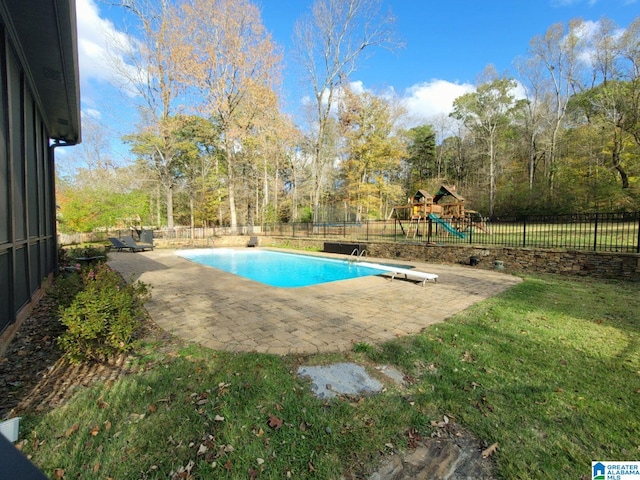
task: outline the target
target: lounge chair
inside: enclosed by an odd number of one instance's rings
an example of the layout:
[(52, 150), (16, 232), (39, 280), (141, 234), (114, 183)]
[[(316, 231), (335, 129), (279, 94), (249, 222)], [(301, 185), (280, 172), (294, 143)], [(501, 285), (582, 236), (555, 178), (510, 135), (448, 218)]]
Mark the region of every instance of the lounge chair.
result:
[(119, 239), (114, 237), (109, 237), (109, 240), (114, 248), (119, 252), (123, 251), (125, 249), (129, 249), (132, 247), (130, 247), (124, 243)]
[(138, 251), (153, 250), (154, 246), (155, 245), (143, 243), (138, 243), (134, 240), (132, 236), (124, 236), (122, 240), (128, 249), (129, 248), (134, 252)]
[(251, 236), (248, 243), (247, 242), (247, 247), (254, 247), (258, 246), (258, 238), (255, 236)]

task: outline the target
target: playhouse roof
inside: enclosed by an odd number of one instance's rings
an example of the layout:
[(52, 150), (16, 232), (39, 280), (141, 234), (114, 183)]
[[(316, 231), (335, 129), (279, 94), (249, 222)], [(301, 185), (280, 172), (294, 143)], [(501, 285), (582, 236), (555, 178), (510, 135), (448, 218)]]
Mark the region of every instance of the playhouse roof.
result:
[(414, 194), (413, 198), (420, 198), (424, 197), (430, 199), (432, 198), (432, 195), (430, 194), (425, 190), (419, 190)]
[(460, 202), (464, 202), (465, 198), (456, 193), (456, 187), (452, 186), (442, 185), (436, 194), (433, 199), (434, 203), (438, 203), (440, 199), (446, 196), (451, 196)]

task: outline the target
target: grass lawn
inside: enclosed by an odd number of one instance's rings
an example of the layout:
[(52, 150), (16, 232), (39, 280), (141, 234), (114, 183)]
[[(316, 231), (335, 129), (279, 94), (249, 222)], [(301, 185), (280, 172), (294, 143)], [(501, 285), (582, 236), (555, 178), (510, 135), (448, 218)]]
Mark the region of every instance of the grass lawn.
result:
[[(155, 344), (146, 344), (137, 357), (144, 371), (80, 391), (65, 406), (42, 415), (25, 415), (22, 424), (23, 451), (51, 478), (106, 478), (121, 479), (184, 478), (340, 478), (341, 474), (363, 474), (375, 468), (382, 452), (406, 449), (409, 428), (427, 438), (445, 415), (488, 445), (498, 442), (499, 448), (493, 457), (498, 478), (589, 478), (592, 460), (640, 460), (640, 298), (638, 284), (554, 276), (526, 277), (523, 283), (421, 333), (378, 346), (359, 344), (352, 353), (302, 358), (216, 352), (190, 344), (162, 354)], [(370, 397), (320, 401), (309, 393), (308, 383), (294, 374), (300, 364), (320, 364), (348, 360), (370, 365), (385, 362), (399, 367), (414, 381), (404, 389), (389, 387), (384, 393)]]

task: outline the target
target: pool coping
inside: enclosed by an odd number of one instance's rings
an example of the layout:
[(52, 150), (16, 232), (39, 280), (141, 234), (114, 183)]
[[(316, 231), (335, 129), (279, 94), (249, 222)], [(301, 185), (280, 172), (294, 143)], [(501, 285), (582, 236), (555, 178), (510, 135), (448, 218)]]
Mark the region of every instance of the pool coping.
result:
[[(500, 272), (465, 266), (409, 262), (393, 259), (393, 263), (438, 275), (438, 283), (429, 283), (424, 287), (417, 281), (400, 279), (390, 280), (389, 275), (369, 276), (305, 287), (287, 288), (270, 287), (211, 267), (200, 265), (178, 256), (172, 248), (143, 252), (110, 252), (108, 263), (128, 280), (140, 280), (152, 286), (152, 299), (145, 305), (155, 324), (180, 338), (217, 350), (256, 352), (282, 355), (338, 352), (351, 350), (355, 342), (377, 344), (402, 336), (418, 333), (429, 326), (442, 321), (480, 301), (500, 293), (522, 281), (519, 277)], [(346, 259), (343, 255), (281, 249), (274, 249), (279, 251)], [(367, 257), (366, 262), (385, 264), (391, 260)]]

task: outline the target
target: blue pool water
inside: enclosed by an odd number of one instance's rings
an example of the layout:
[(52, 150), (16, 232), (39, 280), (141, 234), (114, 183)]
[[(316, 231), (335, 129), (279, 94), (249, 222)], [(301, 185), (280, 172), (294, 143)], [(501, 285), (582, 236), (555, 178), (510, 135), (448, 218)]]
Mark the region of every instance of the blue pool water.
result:
[(257, 249), (244, 249), (240, 250), (223, 248), (205, 249), (184, 250), (176, 253), (181, 257), (206, 266), (212, 267), (272, 286), (279, 287), (301, 287), (383, 273), (381, 270), (362, 266), (343, 260), (279, 252)]

